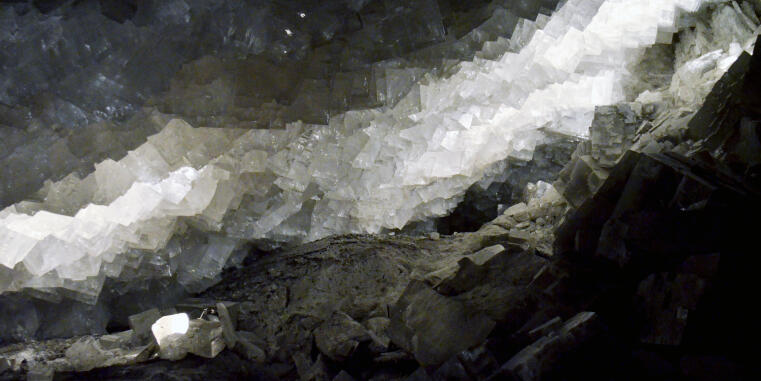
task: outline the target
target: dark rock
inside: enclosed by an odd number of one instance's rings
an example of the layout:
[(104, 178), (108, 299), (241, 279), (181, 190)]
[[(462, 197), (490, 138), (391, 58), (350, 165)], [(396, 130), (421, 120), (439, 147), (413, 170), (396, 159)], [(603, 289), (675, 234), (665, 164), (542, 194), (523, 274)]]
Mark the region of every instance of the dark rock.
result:
[(637, 370), (636, 376), (658, 379), (677, 379), (680, 373), (678, 367), (670, 361), (666, 354), (647, 350), (639, 349), (632, 352), (632, 361), (635, 365), (634, 366)]
[(588, 152), (591, 150), (589, 142), (579, 144), (577, 149), (572, 156), (570, 161), (558, 175), (558, 178), (553, 185), (573, 207), (578, 208), (590, 197), (598, 191), (609, 175), (608, 170), (602, 168)]
[(338, 361), (342, 361), (350, 358), (361, 342), (370, 340), (370, 336), (365, 328), (360, 324), (344, 313), (336, 311), (332, 316), (317, 328), (314, 332), (315, 342), (320, 351), (331, 359)]
[(590, 134), (591, 156), (600, 167), (609, 168), (615, 165), (617, 161), (632, 145), (637, 131), (643, 122), (642, 113), (642, 105), (637, 103), (625, 103), (609, 106), (596, 106), (595, 115), (589, 130)]
[(469, 375), (475, 379), (485, 379), (499, 369), (499, 363), (485, 344), (483, 344), (477, 347), (460, 352), (457, 357), (462, 365)]
[(298, 353), (294, 355), (294, 362), (297, 368), (300, 380), (307, 381), (326, 381), (331, 379), (328, 375), (329, 371), (327, 365), (323, 359), (322, 355), (318, 355), (314, 362), (304, 353)]
[(527, 252), (513, 249), (501, 252), (476, 269), (467, 271), (477, 277), (475, 280), (462, 277), (460, 282), (451, 283), (449, 289), (454, 291), (452, 298), (462, 303), (469, 309), (475, 311), (483, 311), (492, 319), (501, 323), (519, 327), (532, 315), (536, 296), (533, 291), (526, 288), (531, 282), (534, 276), (546, 262), (545, 259)]
[(436, 381), (444, 381), (448, 380), (455, 381), (469, 381), (474, 380), (469, 375), (461, 363), (456, 356), (454, 356), (440, 366), (438, 368), (431, 376), (432, 379)]
[(372, 340), (370, 347), (370, 350), (377, 353), (387, 352), (391, 339), (388, 337), (387, 330), (390, 324), (390, 319), (385, 317), (374, 317), (367, 320), (365, 324), (368, 333)]
[(483, 313), (476, 310), (469, 309), (462, 303), (445, 297), (437, 293), (427, 285), (419, 281), (412, 281), (397, 302), (391, 309), (391, 324), (389, 328), (389, 336), (395, 344), (414, 354), (417, 360), (423, 365), (435, 365), (440, 364), (459, 352), (471, 346), (481, 343), (491, 331), (495, 322)]
[(398, 351), (386, 352), (381, 354), (372, 359), (376, 363), (396, 363), (409, 360), (414, 360), (414, 357), (409, 353), (403, 350), (396, 350)]
[(265, 362), (267, 358), (266, 353), (259, 347), (246, 337), (247, 335), (242, 334), (240, 332), (236, 335), (237, 341), (236, 339), (235, 346), (231, 348), (239, 355), (243, 358), (247, 359), (254, 362), (261, 363)]
[(432, 379), (428, 374), (424, 367), (420, 367), (415, 371), (414, 371), (411, 375), (407, 377), (405, 381), (431, 381)]
[(719, 263), (721, 256), (720, 254), (707, 254), (709, 255), (692, 256), (686, 259), (677, 269), (678, 272), (686, 274), (693, 274), (704, 279), (711, 279), (715, 277), (719, 269)]
[(143, 341), (150, 340), (153, 336), (151, 330), (151, 326), (162, 316), (158, 309), (154, 308), (138, 314), (132, 315), (128, 318), (130, 327), (134, 332), (137, 339)]
[[(695, 141), (703, 141), (702, 145), (709, 150), (714, 150), (725, 141), (731, 130), (726, 128), (721, 128), (722, 126), (735, 125), (741, 116), (741, 110), (734, 106), (744, 103), (748, 106), (760, 106), (758, 103), (754, 105), (751, 103), (758, 100), (752, 89), (754, 85), (758, 87), (759, 83), (753, 83), (753, 79), (758, 76), (757, 74), (748, 76), (751, 66), (752, 57), (746, 53), (742, 53), (722, 77), (714, 86), (712, 90), (705, 99), (703, 105), (688, 123), (687, 137)], [(759, 52), (760, 47), (755, 47), (754, 53)], [(746, 77), (751, 80), (744, 84)], [(754, 60), (756, 65), (758, 61)]]
[(487, 269), (483, 266), (476, 265), (470, 258), (466, 257), (459, 260), (457, 264), (458, 268), (456, 273), (451, 278), (445, 279), (435, 287), (436, 291), (444, 295), (456, 295), (472, 289), (481, 283), (486, 275)]
[(343, 370), (342, 370), (331, 380), (334, 381), (355, 381), (355, 378), (350, 375), (350, 374)]
[(679, 362), (681, 370), (681, 376), (687, 379), (699, 381), (718, 380), (732, 380), (743, 379), (742, 373), (737, 363), (723, 356), (711, 355), (688, 355), (681, 358)]
[(27, 374), (27, 381), (52, 381), (54, 378), (54, 373), (55, 373), (53, 369), (45, 368), (40, 369), (36, 369), (30, 370)]
[(99, 0), (101, 11), (103, 15), (117, 22), (121, 23), (134, 17), (137, 10), (137, 4), (136, 0)]
[[(23, 341), (35, 336), (40, 326), (41, 318), (31, 302), (22, 298), (12, 297), (0, 296), (0, 309), (5, 313), (4, 321), (0, 324), (3, 329), (0, 329), (0, 343), (5, 342), (12, 342)], [(0, 272), (4, 271), (0, 268)]]
[(234, 348), (236, 343), (237, 337), (235, 330), (236, 326), (233, 322), (230, 312), (225, 304), (220, 302), (216, 304), (216, 311), (223, 329), (223, 336), (225, 343), (228, 348)]
[(708, 253), (720, 250), (729, 234), (730, 225), (717, 222), (725, 218), (729, 221), (744, 221), (748, 213), (731, 218), (726, 215), (729, 205), (747, 205), (754, 209), (758, 203), (726, 173), (712, 172), (698, 161), (675, 154), (663, 155), (638, 154), (630, 151), (613, 170), (611, 174), (597, 193), (567, 217), (556, 233), (556, 252), (576, 252), (596, 255), (624, 267), (632, 261), (639, 263), (656, 261), (661, 262), (678, 262), (685, 258), (674, 253)]
[(551, 332), (556, 330), (562, 323), (562, 319), (557, 316), (551, 319), (539, 326), (530, 330), (528, 333), (529, 338), (535, 340), (543, 336), (547, 335)]
[(696, 309), (700, 298), (704, 292), (707, 282), (695, 275), (689, 274), (678, 274), (660, 273), (650, 275), (639, 284), (636, 295), (640, 302), (640, 308), (645, 316), (646, 323), (641, 333), (640, 340), (645, 343), (668, 345), (679, 345), (681, 341), (690, 313)]
[(541, 338), (529, 346), (523, 349), (500, 368), (499, 372), (490, 378), (494, 380), (508, 378), (519, 380), (539, 380), (549, 374), (560, 358), (578, 347), (598, 333), (599, 328), (596, 314), (592, 312), (582, 312), (570, 319), (558, 330)]
[[(596, 249), (600, 231), (615, 207), (619, 192), (627, 180), (631, 169), (638, 160), (639, 154), (629, 150), (611, 171), (602, 178), (595, 176), (593, 182), (586, 179), (592, 171), (582, 169), (590, 167), (581, 166), (578, 171), (574, 170), (569, 176), (571, 180), (567, 188), (561, 185), (557, 188), (576, 210), (568, 214), (556, 232), (555, 253), (560, 255), (570, 252), (592, 252)], [(594, 191), (590, 191), (588, 184), (593, 184)], [(555, 183), (556, 187), (561, 184)], [(590, 160), (584, 162), (589, 164)], [(578, 162), (573, 162), (578, 166)]]

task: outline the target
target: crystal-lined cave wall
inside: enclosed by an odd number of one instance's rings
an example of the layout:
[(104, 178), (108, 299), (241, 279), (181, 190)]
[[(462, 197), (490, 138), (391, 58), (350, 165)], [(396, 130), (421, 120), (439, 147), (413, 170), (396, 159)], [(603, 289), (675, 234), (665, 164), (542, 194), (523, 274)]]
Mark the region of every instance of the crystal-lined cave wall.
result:
[[(376, 107), (397, 102), (426, 73), (442, 75), (479, 53), (482, 46), (508, 38), (520, 17), (533, 19), (540, 13), (549, 14), (558, 1), (476, 1), (465, 4), (455, 1), (249, 1), (127, 1), (21, 2), (0, 4), (0, 69), (0, 165), (0, 208), (15, 203), (22, 213), (34, 214), (40, 208), (62, 216), (72, 215), (87, 202), (102, 203), (119, 196), (103, 189), (94, 193), (90, 186), (108, 182), (112, 190), (129, 184), (129, 179), (113, 182), (111, 160), (119, 161), (163, 128), (175, 116), (195, 125), (245, 129), (286, 129), (286, 122), (301, 120), (325, 124), (328, 117), (346, 109)], [(218, 277), (219, 267), (196, 271), (214, 258), (218, 262), (245, 249), (230, 252), (228, 238), (212, 239), (192, 228), (178, 230), (162, 254), (145, 261), (143, 249), (131, 248), (118, 256), (126, 261), (117, 280), (108, 277), (107, 294), (137, 312), (145, 299), (162, 289), (168, 298), (185, 291), (177, 288), (177, 277), (192, 291)], [(0, 270), (4, 294), (8, 287), (34, 293), (33, 299), (57, 303), (64, 296), (93, 304), (105, 279), (105, 272), (87, 280), (44, 283), (34, 287), (11, 274), (29, 271), (9, 263)], [(38, 304), (36, 313), (28, 301), (14, 299), (2, 305), (12, 306), (26, 326), (13, 337), (57, 336), (73, 327), (42, 329), (56, 325), (40, 320), (49, 315)], [(68, 322), (83, 321), (85, 329), (101, 326), (103, 308), (73, 307)], [(287, 140), (265, 137), (260, 142), (265, 149), (274, 150), (295, 136), (284, 131), (273, 131)], [(2, 245), (13, 244), (3, 227)], [(40, 259), (54, 265), (56, 256)], [(150, 145), (134, 152), (150, 152)], [(99, 176), (92, 172), (98, 162)]]
[(284, 4), (194, 1), (147, 2), (122, 21), (95, 2), (74, 3), (44, 12), (26, 5), (3, 6), (4, 44), (17, 53), (3, 55), (1, 178), (4, 209), (0, 212), (0, 292), (54, 302), (72, 298), (105, 317), (87, 328), (104, 328), (108, 313), (100, 292), (122, 296), (153, 281), (171, 293), (198, 292), (214, 283), (227, 263), (236, 259), (249, 241), (270, 245), (308, 241), (334, 234), (393, 230), (447, 215), (465, 198), (514, 181), (525, 165), (545, 165), (541, 176), (551, 176), (563, 163), (546, 164), (563, 146), (587, 137), (597, 106), (633, 101), (650, 111), (681, 108), (685, 115), (695, 111), (714, 83), (744, 50), (749, 51), (759, 23), (754, 2), (679, 0), (583, 0), (523, 2), (499, 1), (478, 3), (464, 10), (456, 1), (319, 2), (295, 8)]
[[(0, 174), (0, 206), (19, 201), (38, 189), (46, 179), (57, 180), (73, 171), (87, 175), (95, 163), (107, 157), (118, 158), (161, 129), (167, 120), (154, 121), (155, 113), (179, 115), (195, 126), (258, 128), (283, 127), (285, 122), (300, 120), (313, 123), (326, 123), (328, 115), (345, 109), (376, 106), (397, 100), (425, 73), (470, 58), (485, 43), (510, 34), (518, 16), (534, 17), (541, 8), (547, 13), (558, 1), (518, 2), (507, 1), (477, 2), (464, 7), (457, 2), (428, 0), (406, 1), (183, 1), (92, 1), (0, 4), (0, 68), (0, 125), (5, 126), (0, 134), (0, 164), (7, 169)], [(25, 175), (27, 169), (33, 170), (34, 176)], [(33, 147), (49, 147), (44, 152)]]

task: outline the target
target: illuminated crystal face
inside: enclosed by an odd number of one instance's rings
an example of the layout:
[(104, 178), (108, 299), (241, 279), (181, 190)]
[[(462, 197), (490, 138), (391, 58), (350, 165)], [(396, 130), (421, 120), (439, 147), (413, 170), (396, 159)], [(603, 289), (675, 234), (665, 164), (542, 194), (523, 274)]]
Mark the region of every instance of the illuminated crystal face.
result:
[(158, 319), (151, 327), (152, 332), (159, 346), (163, 346), (174, 337), (178, 335), (183, 335), (189, 330), (189, 316), (185, 313), (180, 313), (178, 314), (164, 316)]
[[(0, 211), (0, 292), (35, 289), (47, 292), (55, 288), (68, 289), (84, 301), (95, 301), (106, 276), (120, 278), (127, 268), (133, 275), (157, 258), (180, 263), (168, 271), (189, 289), (197, 289), (217, 275), (241, 240), (260, 239), (289, 242), (318, 239), (327, 235), (401, 228), (413, 221), (446, 214), (457, 204), (467, 188), (481, 179), (493, 164), (509, 157), (528, 160), (547, 132), (585, 137), (596, 107), (628, 100), (625, 87), (638, 81), (641, 74), (631, 69), (639, 63), (645, 48), (671, 40), (671, 35), (695, 21), (679, 14), (697, 10), (702, 1), (674, 0), (570, 0), (551, 17), (519, 22), (510, 39), (491, 43), (471, 62), (462, 62), (454, 74), (444, 78), (423, 77), (392, 107), (350, 111), (332, 118), (327, 126), (291, 123), (281, 130), (256, 130), (195, 128), (180, 120), (172, 120), (161, 132), (119, 161), (105, 160), (84, 180), (72, 175), (41, 190), (44, 203), (23, 202)], [(686, 31), (677, 50), (676, 74), (660, 88), (633, 95), (694, 109), (713, 83), (751, 41), (753, 28), (730, 6), (724, 6), (712, 14), (711, 25), (733, 25), (737, 28), (709, 28), (717, 34), (710, 44), (693, 32)], [(175, 250), (169, 241), (189, 229), (209, 236), (191, 249)], [(405, 93), (387, 80), (389, 95)], [(397, 86), (410, 87), (400, 80)]]

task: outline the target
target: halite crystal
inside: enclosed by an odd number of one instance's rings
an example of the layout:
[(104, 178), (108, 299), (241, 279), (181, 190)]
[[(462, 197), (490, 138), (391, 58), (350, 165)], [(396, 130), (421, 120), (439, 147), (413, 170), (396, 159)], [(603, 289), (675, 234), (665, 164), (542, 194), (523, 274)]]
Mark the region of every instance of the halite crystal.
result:
[[(183, 263), (177, 279), (190, 290), (199, 290), (218, 274), (241, 239), (266, 239), (291, 242), (316, 239), (331, 234), (401, 228), (411, 221), (448, 213), (468, 187), (480, 180), (493, 164), (510, 157), (527, 161), (548, 132), (584, 137), (594, 117), (595, 107), (625, 101), (624, 84), (639, 80), (629, 68), (637, 63), (643, 49), (664, 40), (677, 30), (680, 10), (696, 11), (701, 0), (569, 0), (549, 19), (518, 22), (511, 39), (489, 45), (473, 61), (460, 63), (454, 74), (440, 78), (413, 70), (401, 73), (392, 67), (385, 68), (385, 97), (393, 99), (394, 107), (351, 111), (332, 117), (327, 125), (288, 124), (284, 130), (249, 130), (196, 128), (174, 119), (157, 135), (119, 161), (103, 160), (92, 174), (81, 180), (74, 175), (42, 188), (43, 203), (23, 202), (0, 211), (0, 292), (32, 289), (66, 288), (86, 301), (95, 301), (105, 276), (119, 277), (127, 267), (138, 270), (153, 257), (167, 256)], [(690, 42), (700, 46), (677, 56), (683, 60), (668, 88), (656, 89), (661, 97), (686, 106), (695, 105), (703, 90), (689, 91), (691, 85), (709, 81), (743, 50), (752, 30), (732, 7), (724, 6), (714, 13), (713, 23), (730, 22), (738, 26), (710, 44), (696, 39)], [(175, 234), (189, 230), (207, 232), (207, 238), (178, 254), (168, 244)]]
[(164, 359), (178, 360), (186, 356), (188, 352), (208, 358), (212, 358), (225, 348), (222, 324), (218, 321), (209, 321), (201, 319), (190, 319), (186, 313), (163, 316), (150, 327), (158, 344), (160, 357)]

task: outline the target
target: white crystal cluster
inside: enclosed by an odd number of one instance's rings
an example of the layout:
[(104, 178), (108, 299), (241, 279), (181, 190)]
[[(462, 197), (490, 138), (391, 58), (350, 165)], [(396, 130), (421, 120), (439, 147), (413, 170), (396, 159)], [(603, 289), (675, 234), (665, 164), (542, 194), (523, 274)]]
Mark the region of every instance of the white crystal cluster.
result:
[(511, 37), (488, 44), (472, 62), (462, 62), (454, 74), (441, 79), (426, 74), (393, 107), (350, 111), (330, 119), (329, 125), (288, 124), (283, 130), (253, 130), (194, 128), (180, 120), (172, 120), (163, 131), (120, 161), (105, 160), (84, 180), (72, 175), (41, 190), (44, 202), (23, 202), (0, 211), (0, 291), (67, 289), (89, 301), (97, 297), (105, 277), (118, 278), (126, 266), (135, 266), (124, 252), (156, 255), (177, 232), (190, 228), (230, 237), (209, 246), (193, 264), (218, 270), (235, 247), (235, 239), (266, 239), (291, 242), (316, 239), (332, 234), (401, 228), (411, 221), (447, 214), (458, 202), (467, 188), (481, 179), (493, 164), (507, 158), (529, 159), (547, 132), (585, 136), (596, 107), (626, 100), (624, 85), (638, 79), (633, 69), (648, 46), (670, 42), (673, 33), (687, 29), (677, 52), (676, 72), (671, 83), (639, 95), (639, 99), (668, 100), (682, 106), (693, 104), (746, 46), (759, 24), (735, 4), (720, 4), (709, 21), (691, 15), (705, 0), (569, 0), (550, 17), (540, 15), (535, 22), (521, 19)]

